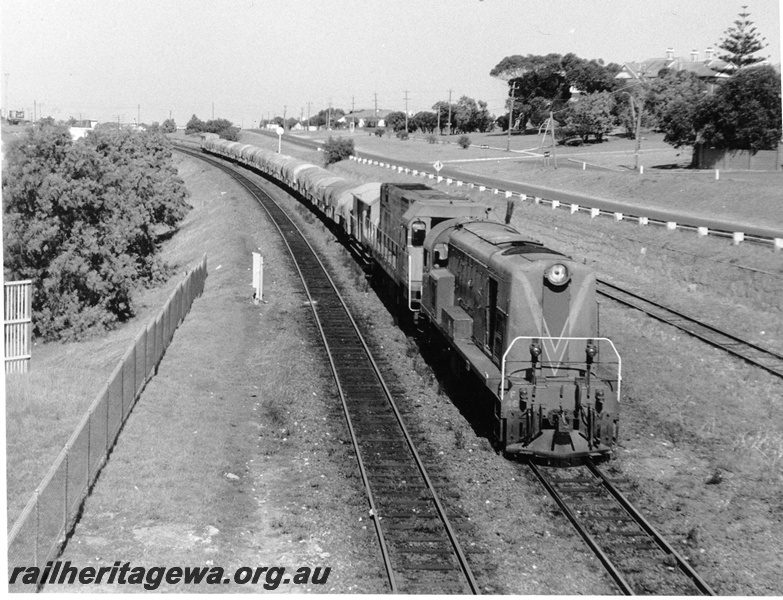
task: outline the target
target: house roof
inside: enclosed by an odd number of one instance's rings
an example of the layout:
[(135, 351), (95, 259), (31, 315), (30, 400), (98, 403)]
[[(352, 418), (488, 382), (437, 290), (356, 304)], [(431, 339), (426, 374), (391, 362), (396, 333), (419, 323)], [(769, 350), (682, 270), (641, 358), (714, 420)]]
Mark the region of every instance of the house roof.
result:
[(379, 109), (377, 111), (373, 109), (368, 109), (364, 110), (361, 110), (349, 113), (344, 115), (344, 117), (347, 121), (353, 118), (358, 119), (378, 118), (381, 119), (385, 118), (389, 114), (394, 111), (389, 110), (385, 110)]
[(680, 57), (670, 58), (653, 58), (640, 62), (627, 62), (623, 64), (620, 72), (616, 75), (615, 79), (648, 79), (657, 77), (659, 72), (665, 68), (677, 71), (690, 71), (702, 79), (719, 78), (724, 78), (728, 76), (724, 71), (729, 64), (719, 59), (711, 59), (700, 61), (686, 60)]

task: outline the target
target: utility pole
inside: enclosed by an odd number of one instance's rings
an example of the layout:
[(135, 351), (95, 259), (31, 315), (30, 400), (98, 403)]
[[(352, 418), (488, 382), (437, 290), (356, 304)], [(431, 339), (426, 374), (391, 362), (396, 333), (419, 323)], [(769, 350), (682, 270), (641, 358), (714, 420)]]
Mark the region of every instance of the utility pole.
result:
[(283, 127), (284, 131), (286, 128), (286, 121), (287, 109), (287, 105), (284, 105)]
[(308, 132), (309, 130), (310, 122), (311, 106), (311, 102), (307, 102), (308, 114), (308, 122), (307, 120)]
[(409, 91), (405, 90), (405, 99), (404, 97), (405, 103), (405, 130), (407, 134), (408, 132), (408, 92)]
[(552, 140), (552, 155), (554, 164), (554, 168), (557, 169), (557, 163), (555, 147), (556, 147), (555, 131), (555, 127), (554, 122), (553, 113), (550, 109), (550, 121)]
[(509, 115), (508, 130), (507, 151), (510, 151), (511, 130), (513, 123), (513, 110), (515, 98), (514, 93), (516, 89), (516, 81), (511, 88), (511, 97)]
[(450, 136), (452, 132), (451, 121), (451, 106), (452, 90), (449, 90), (448, 117), (448, 126), (449, 134)]
[(442, 108), (439, 102), (438, 101), (437, 108), (437, 126), (438, 134), (440, 135), (442, 134), (440, 125), (441, 113), (441, 108)]
[(352, 96), (352, 106), (351, 110), (352, 118), (352, 131), (355, 131), (355, 117), (353, 113), (355, 112), (355, 96)]

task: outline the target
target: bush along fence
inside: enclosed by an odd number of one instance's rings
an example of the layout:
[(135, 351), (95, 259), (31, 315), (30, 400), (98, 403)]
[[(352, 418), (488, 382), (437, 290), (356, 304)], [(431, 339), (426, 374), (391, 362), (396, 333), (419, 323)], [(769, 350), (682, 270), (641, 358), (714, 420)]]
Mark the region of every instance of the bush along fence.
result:
[[(662, 210), (628, 206), (621, 203), (610, 201), (601, 201), (601, 206), (591, 206), (537, 196), (531, 196), (524, 193), (500, 189), (430, 173), (424, 171), (353, 155), (348, 158), (359, 163), (387, 168), (416, 177), (428, 178), (447, 185), (463, 186), (496, 195), (501, 194), (508, 200), (531, 201), (536, 204), (547, 205), (554, 209), (570, 210), (570, 214), (587, 213), (591, 218), (608, 217), (616, 221), (635, 221), (640, 225), (657, 225), (664, 226), (669, 230), (679, 230), (695, 231), (700, 237), (711, 236), (730, 238), (735, 246), (746, 241), (772, 246), (775, 252), (783, 251), (783, 236), (779, 230), (760, 227), (751, 227), (707, 219), (697, 219), (691, 216), (684, 217)], [(685, 217), (689, 222), (676, 221)], [(596, 200), (586, 200), (595, 204)]]
[[(73, 526), (82, 504), (115, 443), (125, 421), (148, 381), (155, 375), (159, 363), (177, 328), (189, 311), (194, 299), (203, 293), (207, 272), (207, 258), (205, 254), (200, 263), (192, 268), (169, 298), (161, 311), (136, 338), (134, 344), (128, 349), (37, 489), (10, 531), (8, 539), (8, 571), (9, 579), (15, 567), (37, 567), (41, 569), (58, 554), (65, 537)], [(35, 591), (35, 586), (22, 584), (19, 576), (11, 591)]]

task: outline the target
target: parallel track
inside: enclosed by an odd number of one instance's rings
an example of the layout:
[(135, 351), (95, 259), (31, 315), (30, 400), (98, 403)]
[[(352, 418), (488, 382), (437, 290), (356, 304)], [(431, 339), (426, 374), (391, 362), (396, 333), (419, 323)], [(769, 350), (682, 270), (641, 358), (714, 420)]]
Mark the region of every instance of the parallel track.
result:
[(644, 594), (667, 595), (715, 595), (713, 590), (632, 505), (609, 479), (593, 464), (567, 469), (542, 468), (528, 462), (530, 468), (608, 572), (622, 593), (629, 595)]
[(368, 500), (369, 513), (375, 527), (391, 593), (479, 593), (479, 589), (442, 504), (377, 365), (350, 312), (316, 253), (287, 213), (268, 195), (250, 180), (221, 162), (182, 148), (177, 150), (206, 161), (224, 171), (246, 188), (268, 213), (286, 243), (304, 285), (335, 378)]
[(686, 315), (617, 286), (602, 280), (598, 280), (598, 293), (625, 305), (640, 310), (650, 316), (675, 327), (708, 343), (769, 372), (783, 379), (783, 356), (767, 349), (742, 339), (730, 333)]

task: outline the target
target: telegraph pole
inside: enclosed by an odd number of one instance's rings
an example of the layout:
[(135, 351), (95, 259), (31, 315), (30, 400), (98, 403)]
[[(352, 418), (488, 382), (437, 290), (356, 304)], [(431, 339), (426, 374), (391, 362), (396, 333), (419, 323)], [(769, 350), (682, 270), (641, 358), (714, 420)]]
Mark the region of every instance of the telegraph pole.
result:
[(408, 92), (409, 91), (405, 90), (405, 99), (404, 97), (405, 103), (405, 130), (407, 134), (408, 132)]
[(351, 111), (352, 117), (352, 131), (356, 132), (355, 131), (355, 117), (353, 113), (355, 112), (355, 96), (352, 96), (352, 107)]
[(449, 134), (450, 136), (452, 132), (451, 121), (451, 106), (452, 90), (449, 90), (448, 117), (448, 124)]
[(514, 93), (516, 89), (516, 81), (511, 88), (511, 98), (509, 114), (508, 130), (507, 151), (510, 151), (511, 131), (512, 126), (513, 122), (513, 110), (515, 98)]
[(286, 121), (287, 109), (287, 105), (284, 105), (283, 127), (284, 131), (286, 128)]

